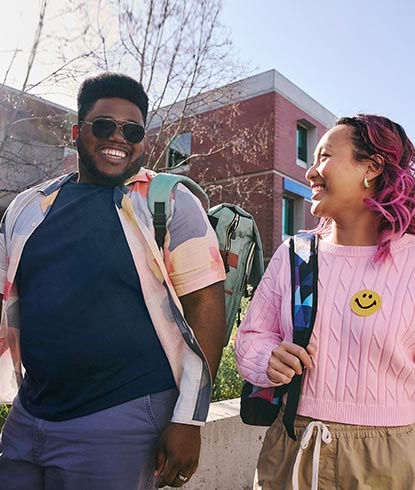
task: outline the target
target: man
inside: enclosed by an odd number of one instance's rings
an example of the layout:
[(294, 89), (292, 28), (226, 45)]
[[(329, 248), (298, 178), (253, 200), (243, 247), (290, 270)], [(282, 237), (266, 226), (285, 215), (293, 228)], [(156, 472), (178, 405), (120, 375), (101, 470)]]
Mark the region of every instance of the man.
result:
[[(141, 168), (144, 157), (144, 128), (149, 102), (140, 83), (124, 75), (106, 73), (83, 82), (78, 95), (78, 124), (73, 127), (73, 138), (78, 150), (78, 173), (67, 175), (23, 192), (10, 205), (3, 219), (0, 237), (0, 292), (4, 296), (0, 340), (0, 388), (6, 401), (13, 387), (6, 376), (14, 367), (14, 379), (20, 388), (3, 431), (0, 449), (0, 488), (18, 490), (144, 490), (168, 486), (179, 487), (191, 478), (197, 467), (200, 445), (200, 427), (206, 419), (210, 393), (210, 376), (215, 374), (220, 358), (225, 328), (223, 280), (225, 276), (215, 236), (197, 199), (184, 186), (179, 186), (172, 197), (173, 216), (168, 226), (162, 258), (155, 241), (151, 215), (147, 208), (146, 196), (153, 173)], [(181, 321), (181, 308), (191, 328)]]

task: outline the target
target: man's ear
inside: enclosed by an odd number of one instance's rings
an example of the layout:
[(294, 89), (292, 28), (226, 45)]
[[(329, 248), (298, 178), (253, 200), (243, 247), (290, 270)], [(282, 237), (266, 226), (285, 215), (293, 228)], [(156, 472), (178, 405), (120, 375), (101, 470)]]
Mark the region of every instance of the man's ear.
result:
[(80, 129), (78, 124), (73, 124), (72, 127), (72, 142), (74, 145), (77, 141), (80, 135)]

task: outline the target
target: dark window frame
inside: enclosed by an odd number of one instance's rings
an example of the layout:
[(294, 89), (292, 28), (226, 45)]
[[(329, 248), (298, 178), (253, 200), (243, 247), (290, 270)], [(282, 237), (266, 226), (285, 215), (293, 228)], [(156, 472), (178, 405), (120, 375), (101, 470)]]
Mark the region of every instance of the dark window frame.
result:
[(302, 161), (306, 163), (308, 162), (307, 146), (308, 144), (308, 129), (302, 125), (297, 123), (296, 132), (296, 140), (297, 158)]
[(282, 221), (281, 226), (283, 238), (285, 236), (294, 236), (295, 216), (295, 199), (286, 195), (282, 196)]

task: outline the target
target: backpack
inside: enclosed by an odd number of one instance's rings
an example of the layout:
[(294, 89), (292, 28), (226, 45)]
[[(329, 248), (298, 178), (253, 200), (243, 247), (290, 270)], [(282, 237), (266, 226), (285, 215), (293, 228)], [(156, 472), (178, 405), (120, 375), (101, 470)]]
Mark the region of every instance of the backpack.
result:
[[(292, 305), (293, 342), (303, 347), (307, 346), (312, 333), (317, 309), (317, 284), (318, 274), (317, 251), (317, 237), (310, 233), (300, 233), (289, 239), (290, 254)], [(249, 425), (268, 426), (272, 424), (278, 415), (282, 404), (283, 394), (288, 393), (286, 406), (283, 419), (288, 435), (295, 440), (294, 429), (294, 422), (300, 394), (303, 374), (294, 376), (290, 383), (276, 387), (266, 388), (257, 387), (244, 380), (241, 395), (240, 415), (243, 422)]]
[(217, 235), (219, 246), (224, 263), (226, 274), (224, 286), (225, 291), (226, 325), (225, 346), (229, 340), (237, 314), (239, 320), (240, 304), (242, 296), (251, 297), (263, 274), (264, 268), (262, 245), (258, 229), (252, 215), (238, 206), (225, 203), (216, 206), (209, 209), (209, 198), (200, 186), (190, 178), (179, 175), (164, 173), (160, 173), (153, 178), (150, 184), (148, 194), (148, 206), (153, 218), (153, 223), (155, 231), (155, 238), (159, 248), (163, 247), (166, 231), (166, 224), (171, 214), (170, 197), (173, 190), (178, 183), (182, 183), (192, 191), (200, 200), (207, 213), (210, 222)]

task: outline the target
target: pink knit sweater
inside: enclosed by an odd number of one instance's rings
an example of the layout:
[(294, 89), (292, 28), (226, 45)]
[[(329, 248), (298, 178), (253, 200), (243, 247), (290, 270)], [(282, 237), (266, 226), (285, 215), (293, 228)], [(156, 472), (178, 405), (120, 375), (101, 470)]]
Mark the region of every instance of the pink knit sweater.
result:
[[(318, 260), (319, 266), (318, 311), (311, 341), (318, 346), (313, 368), (305, 374), (301, 397), (297, 413), (316, 419), (351, 424), (378, 426), (398, 426), (415, 423), (415, 235), (407, 235), (391, 244), (392, 258), (381, 264), (373, 264), (372, 260), (376, 247), (338, 246), (320, 240)], [(285, 242), (273, 256), (246, 316), (239, 329), (236, 341), (236, 356), (241, 375), (254, 384), (265, 387), (274, 385), (265, 374), (271, 350), (283, 340), (292, 340), (290, 272), (288, 247)], [(373, 304), (375, 293), (380, 297), (381, 307)]]

